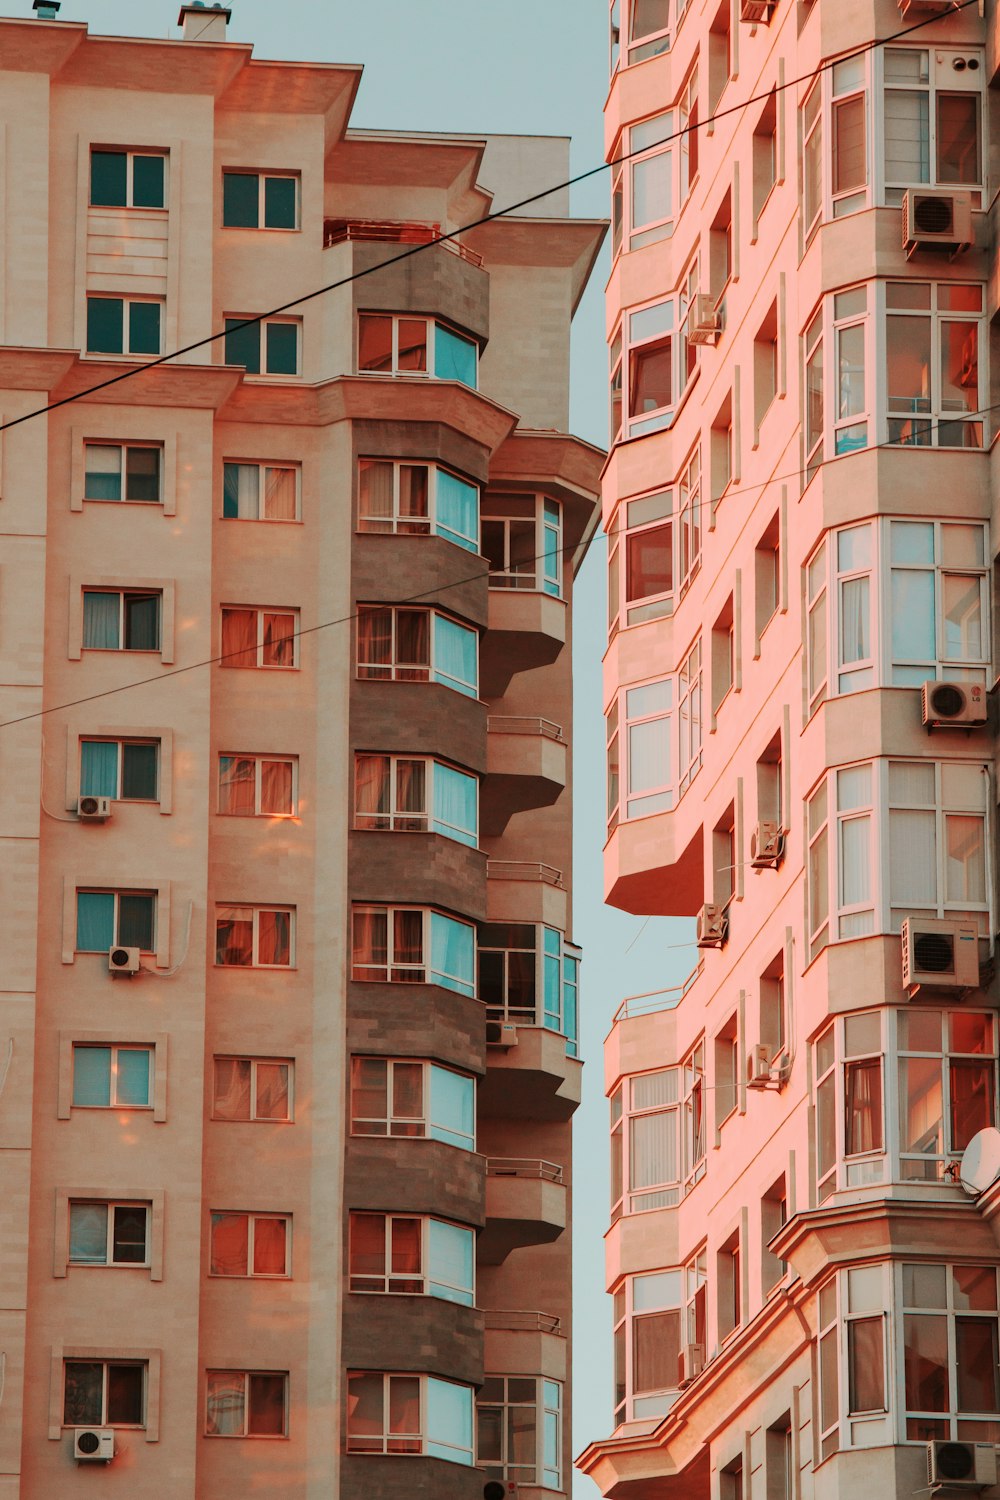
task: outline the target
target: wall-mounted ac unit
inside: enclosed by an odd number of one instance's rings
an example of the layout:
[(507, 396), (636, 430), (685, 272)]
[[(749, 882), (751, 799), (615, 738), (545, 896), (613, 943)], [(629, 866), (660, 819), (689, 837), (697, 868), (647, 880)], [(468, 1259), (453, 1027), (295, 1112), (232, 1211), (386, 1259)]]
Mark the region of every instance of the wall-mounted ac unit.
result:
[(923, 684), (921, 690), (921, 706), (922, 722), (927, 728), (952, 726), (963, 727), (984, 726), (987, 722), (987, 700), (985, 687), (981, 683), (950, 681), (928, 681)]
[(921, 189), (906, 189), (902, 204), (902, 245), (908, 256), (918, 250), (948, 249), (955, 253), (968, 249), (973, 245), (971, 198), (968, 193)]
[(687, 335), (689, 343), (697, 345), (713, 345), (717, 343), (722, 331), (722, 316), (716, 305), (716, 299), (709, 295), (697, 294), (693, 300), (687, 317)]
[(778, 0), (740, 0), (740, 21), (748, 24), (769, 23), (772, 13)]
[(915, 917), (904, 919), (902, 926), (902, 985), (911, 993), (921, 987), (944, 989), (975, 989), (980, 983), (978, 927), (975, 921), (956, 919), (945, 920)]
[(518, 1033), (517, 1026), (511, 1022), (493, 1021), (488, 1020), (486, 1024), (486, 1039), (487, 1045), (503, 1048), (509, 1048), (518, 1044)]
[(783, 852), (783, 835), (777, 823), (770, 821), (764, 821), (757, 824), (751, 834), (750, 853), (750, 862), (752, 867), (757, 869), (770, 868), (777, 868)]
[(772, 1080), (771, 1066), (768, 1048), (762, 1045), (756, 1045), (747, 1059), (747, 1086), (752, 1089), (762, 1090), (768, 1088)]
[(86, 795), (79, 798), (77, 806), (77, 813), (81, 821), (105, 821), (112, 815), (112, 799), (106, 796)]
[(903, 16), (907, 16), (912, 12), (916, 14), (943, 13), (954, 9), (954, 0), (899, 0), (899, 7)]
[(696, 945), (700, 948), (721, 948), (726, 941), (728, 925), (728, 920), (724, 910), (721, 906), (706, 902), (699, 910), (696, 920)]
[(945, 1440), (929, 1441), (926, 1446), (928, 1483), (932, 1487), (979, 1490), (996, 1485), (998, 1477), (997, 1449), (991, 1444)]
[(131, 976), (139, 972), (140, 968), (140, 949), (136, 947), (128, 947), (116, 945), (109, 949), (108, 958), (109, 971), (113, 974)]
[(486, 1480), (483, 1489), (483, 1500), (515, 1500), (519, 1493), (518, 1482), (513, 1480)]
[(73, 1446), (73, 1456), (79, 1462), (96, 1462), (109, 1463), (114, 1457), (115, 1446), (114, 1429), (102, 1428), (75, 1428)]
[(680, 1388), (686, 1387), (703, 1371), (705, 1362), (705, 1350), (702, 1344), (687, 1344), (680, 1349), (678, 1360), (678, 1384)]

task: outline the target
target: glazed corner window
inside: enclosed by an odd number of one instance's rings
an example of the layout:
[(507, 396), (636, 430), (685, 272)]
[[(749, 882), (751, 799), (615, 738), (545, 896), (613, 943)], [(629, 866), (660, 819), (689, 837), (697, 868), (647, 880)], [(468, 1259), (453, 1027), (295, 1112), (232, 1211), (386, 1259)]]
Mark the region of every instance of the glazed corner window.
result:
[(77, 890), (76, 952), (106, 952), (113, 946), (119, 945), (137, 948), (144, 952), (153, 952), (156, 896), (150, 892), (119, 890)]
[(299, 179), (296, 175), (223, 171), (223, 227), (231, 227), (291, 230), (298, 228)]
[(474, 848), (478, 846), (478, 779), (435, 760), (397, 756), (358, 754), (355, 759), (355, 826), (370, 830), (436, 833)]
[(962, 1439), (995, 1444), (1000, 1426), (1000, 1395), (997, 1270), (995, 1265), (903, 1264), (900, 1268), (902, 1318), (902, 1357), (907, 1441)]
[(368, 532), (413, 535), (438, 535), (469, 551), (479, 551), (479, 489), (450, 471), (433, 464), (388, 460), (360, 459), (358, 479), (358, 530)]
[(210, 1275), (227, 1277), (286, 1278), (290, 1276), (291, 1220), (287, 1215), (212, 1211), (210, 1223)]
[(266, 1058), (216, 1056), (214, 1060), (213, 1117), (219, 1120), (257, 1122), (290, 1122), (293, 1117), (293, 1062), (286, 1060)]
[(625, 817), (630, 819), (668, 810), (674, 806), (676, 779), (674, 735), (675, 683), (671, 677), (625, 690), (626, 782)]
[(91, 443), (85, 443), (85, 467), (84, 500), (158, 503), (162, 500), (161, 485), (162, 447), (156, 446)]
[(248, 375), (266, 375), (293, 376), (300, 374), (300, 359), (301, 319), (259, 317), (225, 317), (225, 364), (244, 366)]
[(113, 799), (156, 802), (158, 798), (158, 767), (160, 744), (159, 740), (147, 741), (82, 739), (80, 743), (80, 795), (109, 797)]
[[(881, 1015), (876, 1011), (854, 1013), (827, 1028), (816, 1042), (816, 1177), (818, 1198), (821, 1203), (839, 1186), (858, 1187), (885, 1180), (885, 1148), (883, 1046)], [(838, 1160), (843, 1162), (843, 1180), (839, 1185), (837, 1178)]]
[[(632, 625), (671, 614), (687, 591), (701, 565), (701, 477), (700, 452), (696, 449), (683, 469), (675, 486), (625, 501), (624, 510), (619, 510), (609, 538), (609, 616), (613, 626), (618, 620), (624, 608), (624, 625)], [(624, 539), (619, 529), (624, 518)]]
[(353, 1292), (428, 1295), (470, 1307), (474, 1302), (475, 1231), (434, 1217), (359, 1212), (350, 1214), (349, 1285)]
[(248, 1372), (228, 1370), (208, 1370), (207, 1375), (206, 1406), (206, 1435), (222, 1437), (287, 1437), (288, 1375), (284, 1372)]
[(353, 946), (352, 979), (362, 981), (387, 983), (436, 984), (469, 996), (475, 996), (475, 930), (472, 925), (428, 909), (374, 906), (355, 906), (353, 912)]
[(166, 207), (166, 154), (92, 148), (90, 155), (90, 205), (94, 207), (118, 207), (162, 209)]
[(555, 1381), (533, 1377), (488, 1377), (476, 1396), (477, 1436), (477, 1463), (489, 1480), (561, 1490), (562, 1408), (562, 1385)]
[(240, 816), (294, 817), (297, 813), (297, 758), (230, 754), (219, 756), (219, 813), (225, 815)]
[(631, 126), (628, 132), (627, 198), (628, 248), (632, 250), (668, 237), (672, 234), (680, 196), (675, 178), (675, 163), (680, 153), (680, 140), (675, 141), (675, 113), (669, 110)]
[(633, 436), (670, 426), (678, 394), (675, 376), (675, 306), (672, 299), (628, 315), (629, 341), (627, 368), (627, 387), (628, 435)]
[(469, 1076), (424, 1060), (353, 1057), (351, 1065), (351, 1134), (385, 1137), (427, 1138), (470, 1151), (475, 1149), (475, 1080)]
[(984, 443), (985, 369), (980, 359), (981, 342), (985, 350), (982, 285), (965, 283), (890, 282), (886, 284), (886, 372), (887, 434), (889, 442), (915, 446), (982, 448)]
[(742, 1324), (745, 1318), (743, 1278), (743, 1250), (739, 1230), (733, 1232), (719, 1248), (716, 1258), (718, 1303), (717, 1307), (718, 1327), (720, 1340), (724, 1340)]
[(149, 1242), (150, 1208), (147, 1203), (71, 1202), (69, 1206), (69, 1246), (68, 1261), (70, 1265), (110, 1266), (129, 1265), (149, 1265)]
[(298, 612), (229, 607), (222, 610), (222, 644), (220, 665), (227, 668), (246, 669), (290, 669), (297, 666)]
[(975, 1133), (996, 1123), (996, 1021), (992, 1014), (977, 1012), (906, 1009), (897, 1013), (900, 1129), (900, 1177), (904, 1180), (941, 1181), (953, 1176), (955, 1167)]
[(164, 305), (162, 300), (87, 295), (86, 353), (106, 354), (159, 355), (162, 351), (162, 326)]
[(681, 1269), (628, 1276), (615, 1298), (616, 1325), (615, 1332), (616, 1396), (615, 1425), (666, 1415), (676, 1398), (684, 1312)]
[(294, 962), (293, 952), (295, 908), (277, 908), (221, 905), (216, 907), (216, 964), (222, 966), (277, 968), (290, 967)]
[(146, 1424), (146, 1385), (147, 1365), (146, 1361), (78, 1360), (64, 1360), (63, 1426), (106, 1426), (143, 1428)]
[(427, 1375), (348, 1372), (347, 1452), (395, 1455), (421, 1454), (469, 1466), (473, 1465), (473, 1388)]
[(612, 1188), (612, 1217), (675, 1205), (680, 1201), (680, 1150), (681, 1118), (680, 1071), (677, 1066), (628, 1077), (611, 1098)]
[(866, 78), (866, 60), (864, 55), (855, 55), (835, 64), (830, 72), (830, 169), (830, 183), (833, 218), (842, 217), (866, 206), (868, 175)]
[(562, 596), (562, 508), (558, 502), (543, 496), (514, 494), (487, 493), (483, 500), (482, 550), (489, 563), (489, 588), (536, 590), (558, 598)]
[(477, 385), (478, 349), (476, 342), (429, 318), (361, 311), (358, 324), (358, 373), (425, 376), (431, 373), (434, 378), (457, 381), (475, 389)]
[(470, 697), (478, 697), (478, 632), (436, 611), (399, 607), (359, 605), (357, 612), (358, 678), (365, 679), (435, 682)]
[(974, 50), (961, 51), (907, 47), (886, 47), (883, 55), (884, 169), (886, 203), (900, 203), (905, 187), (927, 184), (942, 186), (974, 186), (982, 183), (982, 100), (985, 81), (982, 54)]
[(84, 649), (136, 651), (159, 651), (161, 647), (161, 592), (145, 593), (125, 591), (83, 591), (83, 630), (82, 645)]
[(628, 43), (627, 62), (632, 64), (668, 51), (671, 45), (670, 30), (670, 18), (671, 0), (625, 0), (628, 16)]
[(487, 1020), (509, 1021), (526, 1026), (540, 1026), (566, 1036), (567, 1055), (577, 1056), (577, 1011), (580, 953), (557, 929), (517, 923), (481, 923), (477, 943), (478, 996), (487, 1006)]
[(72, 1103), (74, 1107), (95, 1108), (149, 1108), (152, 1103), (152, 1079), (153, 1049), (149, 1047), (107, 1046), (75, 1044), (73, 1048), (73, 1080)]
[(260, 521), (292, 521), (299, 518), (300, 470), (294, 465), (225, 462), (224, 466), (223, 515), (224, 519), (240, 519)]

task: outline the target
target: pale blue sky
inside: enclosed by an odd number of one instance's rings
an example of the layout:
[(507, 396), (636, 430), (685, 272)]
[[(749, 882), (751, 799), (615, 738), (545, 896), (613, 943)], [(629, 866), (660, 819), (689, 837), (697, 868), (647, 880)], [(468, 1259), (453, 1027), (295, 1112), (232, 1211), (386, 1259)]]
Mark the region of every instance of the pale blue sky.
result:
[[(232, 0), (230, 38), (253, 43), (259, 57), (364, 63), (365, 70), (352, 123), (375, 128), (570, 135), (573, 174), (599, 164), (603, 151), (601, 112), (607, 85), (607, 0), (371, 0)], [(576, 1377), (574, 1451), (611, 1429), (610, 1309), (603, 1287), (603, 1239), (608, 1217), (607, 1120), (601, 1048), (619, 998), (679, 982), (694, 965), (695, 950), (678, 946), (691, 936), (691, 923), (658, 919), (648, 922), (604, 907), (601, 900), (604, 784), (600, 661), (603, 648), (605, 542), (597, 536), (579, 583), (575, 609), (576, 765), (575, 937), (584, 946), (582, 1054), (586, 1062), (584, 1104), (576, 1117), (575, 1275), (576, 1279)], [(603, 446), (607, 441), (606, 372), (602, 302), (609, 257), (606, 246), (574, 325), (572, 431)], [(94, 33), (177, 36), (177, 0), (65, 0), (60, 19), (87, 22)], [(608, 180), (603, 172), (573, 191), (573, 213), (601, 218), (608, 213)], [(31, 0), (0, 0), (0, 15), (31, 16)], [(574, 1500), (596, 1500), (597, 1487), (575, 1475)]]

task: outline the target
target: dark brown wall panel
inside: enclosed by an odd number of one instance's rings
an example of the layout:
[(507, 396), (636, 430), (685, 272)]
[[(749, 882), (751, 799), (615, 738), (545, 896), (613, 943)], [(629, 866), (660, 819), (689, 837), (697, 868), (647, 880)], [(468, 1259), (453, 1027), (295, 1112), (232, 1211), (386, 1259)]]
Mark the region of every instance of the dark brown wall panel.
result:
[(478, 1386), (483, 1380), (484, 1313), (478, 1309), (458, 1305), (436, 1297), (348, 1293), (345, 1299), (342, 1358), (347, 1369), (390, 1369), (400, 1372), (426, 1373)]
[(485, 1221), (485, 1163), (483, 1157), (433, 1140), (351, 1137), (346, 1152), (344, 1198), (345, 1216), (350, 1209), (427, 1213), (479, 1228)]

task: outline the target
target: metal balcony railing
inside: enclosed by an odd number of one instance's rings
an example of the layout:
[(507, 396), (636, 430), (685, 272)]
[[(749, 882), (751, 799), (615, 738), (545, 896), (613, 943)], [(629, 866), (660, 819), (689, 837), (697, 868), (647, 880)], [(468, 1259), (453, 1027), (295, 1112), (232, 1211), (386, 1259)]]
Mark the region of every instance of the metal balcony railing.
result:
[(703, 964), (699, 963), (681, 985), (629, 997), (623, 1000), (613, 1018), (613, 1023), (661, 1011), (667, 1011), (676, 1008), (702, 972)]
[(537, 1332), (551, 1334), (561, 1334), (562, 1322), (560, 1316), (533, 1311), (511, 1310), (486, 1310), (484, 1314), (484, 1325), (487, 1330), (525, 1332)]
[(487, 720), (488, 733), (505, 734), (530, 735), (548, 738), (559, 743), (565, 743), (564, 731), (560, 725), (544, 718), (527, 716), (502, 716), (490, 715)]
[(354, 240), (409, 244), (429, 244), (440, 240), (442, 248), (479, 268), (484, 264), (483, 257), (456, 239), (442, 239), (440, 224), (399, 221), (377, 221), (354, 219), (325, 219), (324, 224), (324, 249), (345, 241)]
[(491, 879), (546, 883), (560, 889), (565, 889), (562, 871), (543, 863), (489, 859), (487, 863), (487, 878)]
[(487, 1158), (487, 1176), (502, 1176), (545, 1180), (561, 1184), (563, 1180), (563, 1169), (561, 1165), (543, 1160), (515, 1158)]

